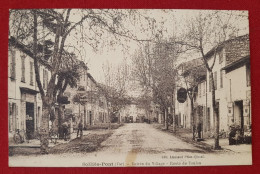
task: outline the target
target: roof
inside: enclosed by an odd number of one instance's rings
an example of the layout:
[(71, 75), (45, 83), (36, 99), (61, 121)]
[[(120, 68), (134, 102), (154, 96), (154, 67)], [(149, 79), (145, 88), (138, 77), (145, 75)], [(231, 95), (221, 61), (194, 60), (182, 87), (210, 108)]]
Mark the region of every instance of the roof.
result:
[[(33, 53), (30, 49), (29, 47), (18, 41), (13, 37), (10, 37), (9, 40), (9, 45), (10, 45), (18, 49), (22, 52), (29, 56), (30, 57), (34, 59)], [(89, 69), (86, 64), (82, 61), (77, 59), (73, 59), (86, 70), (90, 70)], [(41, 59), (39, 59), (39, 62), (43, 65), (50, 70), (51, 70), (51, 65), (48, 64), (48, 62)]]
[(207, 72), (206, 69), (206, 68), (202, 59), (203, 58), (196, 58), (198, 59), (194, 59), (187, 62), (182, 63), (179, 67), (181, 67), (183, 71), (182, 75), (184, 75), (190, 72), (195, 71), (200, 71), (196, 74), (200, 77), (205, 76)]
[(230, 72), (231, 71), (242, 66), (243, 65), (250, 62), (250, 56), (248, 55), (236, 61), (231, 63), (232, 64), (229, 64), (222, 68), (222, 70), (225, 70)]
[(190, 69), (194, 67), (201, 66), (199, 65), (204, 65), (204, 63), (202, 59), (203, 58), (195, 58), (197, 59), (193, 59), (189, 61), (181, 63), (179, 66), (181, 66), (186, 69)]
[(233, 43), (231, 42), (241, 40), (245, 40), (249, 39), (249, 35), (247, 34), (245, 35), (240, 36), (233, 38), (232, 38), (221, 43), (216, 47), (218, 48), (214, 47), (210, 50), (210, 51), (206, 53), (205, 57), (208, 58), (209, 58), (213, 55), (214, 55), (215, 50), (217, 49), (217, 52), (221, 50), (223, 48), (228, 44)]

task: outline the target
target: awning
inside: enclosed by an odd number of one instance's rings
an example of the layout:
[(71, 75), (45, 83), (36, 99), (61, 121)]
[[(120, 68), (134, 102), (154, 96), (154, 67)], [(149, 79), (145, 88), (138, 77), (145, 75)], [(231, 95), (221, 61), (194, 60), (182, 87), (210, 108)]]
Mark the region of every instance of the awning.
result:
[(39, 93), (39, 91), (25, 87), (20, 87), (21, 92), (23, 92), (35, 95), (35, 94)]

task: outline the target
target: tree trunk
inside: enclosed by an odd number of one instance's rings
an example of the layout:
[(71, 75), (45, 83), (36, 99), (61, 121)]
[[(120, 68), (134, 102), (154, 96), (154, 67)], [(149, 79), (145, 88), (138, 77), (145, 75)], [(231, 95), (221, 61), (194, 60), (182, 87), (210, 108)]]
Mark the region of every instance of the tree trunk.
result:
[(111, 113), (109, 108), (108, 110), (108, 128), (110, 131), (111, 127)]
[(215, 109), (214, 110), (216, 123), (215, 128), (215, 141), (214, 145), (215, 143), (214, 149), (217, 149), (215, 150), (220, 149), (221, 149), (221, 146), (219, 144), (219, 123), (220, 125), (219, 120), (220, 122), (219, 117), (219, 112), (217, 111), (218, 109), (217, 108)]
[(172, 115), (173, 119), (172, 117), (173, 121), (173, 133), (177, 132), (176, 131), (176, 127), (175, 116), (175, 109), (172, 109)]
[(212, 100), (213, 114), (214, 112), (213, 116), (215, 117), (215, 137), (214, 135), (215, 140), (214, 145), (214, 149), (221, 149), (220, 145), (219, 144), (219, 117), (218, 106), (216, 105), (215, 96), (215, 86), (213, 77), (213, 73), (214, 72), (210, 71), (210, 80), (212, 85), (210, 86), (212, 93)]
[(194, 106), (193, 99), (189, 100), (191, 101), (191, 113), (192, 127), (192, 139), (195, 140), (196, 129), (195, 125), (194, 112)]
[(177, 129), (177, 124), (175, 120), (175, 90), (173, 90), (172, 97), (171, 101), (172, 99), (172, 109), (173, 123), (173, 133), (176, 133)]
[(62, 104), (59, 104), (58, 109), (58, 130), (59, 138), (63, 138), (62, 122)]
[(84, 119), (83, 117), (84, 123), (83, 121), (84, 125), (83, 127), (86, 129), (87, 125), (87, 122), (86, 117), (87, 119), (86, 114), (87, 116), (86, 111), (86, 104), (84, 104)]
[(169, 108), (165, 109), (165, 129), (168, 130), (168, 109)]
[(41, 143), (40, 149), (42, 154), (48, 154), (48, 150), (49, 140), (48, 142), (49, 134), (49, 120), (50, 110), (50, 106), (46, 100), (49, 100), (47, 99), (43, 99), (43, 103), (42, 116), (40, 132), (40, 145)]

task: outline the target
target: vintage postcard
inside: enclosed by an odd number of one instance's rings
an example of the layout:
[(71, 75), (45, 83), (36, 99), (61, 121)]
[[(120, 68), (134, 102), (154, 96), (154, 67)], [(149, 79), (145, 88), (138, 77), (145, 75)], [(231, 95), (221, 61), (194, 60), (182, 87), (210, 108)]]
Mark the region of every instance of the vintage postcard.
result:
[(8, 71), (8, 115), (9, 167), (157, 167), (246, 165), (252, 165), (251, 125), (252, 121), (251, 106), (251, 90), (248, 11), (228, 10), (125, 9), (10, 9), (9, 14)]

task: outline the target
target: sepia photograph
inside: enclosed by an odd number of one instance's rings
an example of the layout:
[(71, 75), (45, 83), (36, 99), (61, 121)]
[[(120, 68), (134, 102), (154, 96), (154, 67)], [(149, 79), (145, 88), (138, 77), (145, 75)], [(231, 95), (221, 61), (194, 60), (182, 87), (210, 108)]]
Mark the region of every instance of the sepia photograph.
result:
[(8, 57), (8, 149), (9, 167), (166, 167), (211, 166), (252, 165), (252, 116), (249, 23), (249, 11), (237, 10), (140, 9), (9, 9)]

